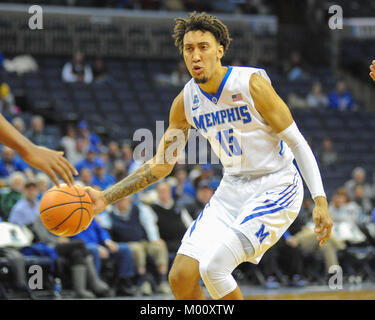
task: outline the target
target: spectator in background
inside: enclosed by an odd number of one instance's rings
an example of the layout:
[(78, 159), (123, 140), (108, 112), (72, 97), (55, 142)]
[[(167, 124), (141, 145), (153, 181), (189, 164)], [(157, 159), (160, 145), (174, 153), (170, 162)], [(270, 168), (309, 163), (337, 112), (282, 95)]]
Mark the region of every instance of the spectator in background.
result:
[(121, 160), (117, 160), (114, 162), (114, 166), (112, 171), (115, 178), (115, 182), (119, 182), (120, 181), (127, 176), (127, 171), (124, 162)]
[(213, 189), (209, 183), (205, 181), (202, 181), (198, 186), (195, 199), (190, 203), (186, 204), (185, 208), (189, 213), (192, 218), (192, 219), (196, 219), (202, 211), (209, 201), (214, 193)]
[(169, 286), (167, 277), (168, 267), (168, 251), (165, 243), (160, 237), (158, 228), (154, 216), (150, 210), (146, 210), (147, 207), (135, 205), (130, 197), (117, 202), (109, 214), (111, 221), (111, 233), (114, 240), (118, 242), (126, 242), (129, 246), (132, 252), (133, 259), (136, 266), (138, 277), (138, 286), (140, 286), (143, 294), (148, 295), (152, 293), (152, 289), (150, 284), (146, 277), (146, 256), (152, 258), (157, 268), (157, 276), (156, 280), (158, 287), (158, 293), (170, 294), (171, 290)]
[(358, 226), (362, 212), (362, 208), (358, 204), (353, 201), (351, 202), (347, 192), (344, 188), (340, 188), (333, 197), (331, 202), (329, 206), (329, 211), (331, 214), (335, 226), (332, 234), (339, 240), (348, 244), (357, 244), (362, 243), (366, 240), (366, 236), (363, 233)]
[(51, 188), (51, 181), (49, 177), (44, 173), (42, 172), (36, 173), (35, 180), (38, 190), (38, 200), (40, 201), (46, 191), (50, 188)]
[(355, 187), (358, 185), (362, 185), (364, 188), (364, 192), (366, 197), (369, 196), (370, 198), (371, 194), (371, 186), (365, 182), (366, 178), (366, 171), (361, 167), (357, 167), (353, 169), (352, 174), (352, 179), (348, 180), (344, 185), (346, 191), (348, 196), (351, 201), (354, 200), (355, 194), (354, 196)]
[(303, 69), (301, 61), (301, 56), (299, 52), (296, 51), (291, 54), (289, 62), (286, 68), (287, 77), (289, 81), (296, 81), (301, 80), (306, 78), (307, 76), (304, 69)]
[(107, 69), (105, 63), (103, 59), (98, 57), (97, 59), (96, 57), (94, 64), (92, 68), (93, 78), (94, 82), (98, 83), (102, 83), (108, 80), (108, 74)]
[(0, 86), (0, 113), (1, 113), (5, 116), (10, 117), (20, 112), (19, 108), (15, 105), (15, 99), (13, 94), (8, 84), (6, 83), (1, 83)]
[(369, 217), (371, 213), (372, 209), (372, 204), (369, 196), (365, 194), (365, 190), (363, 185), (356, 185), (354, 189), (354, 196), (353, 201), (361, 208), (361, 212), (364, 217)]
[(103, 191), (115, 183), (115, 178), (110, 174), (106, 172), (106, 167), (105, 162), (99, 157), (95, 159), (94, 164), (94, 175), (92, 180), (92, 184), (95, 186), (99, 186)]
[(37, 198), (38, 194), (38, 190), (37, 186), (35, 182), (30, 180), (25, 183), (23, 192), (23, 196), (18, 200), (11, 210), (8, 221), (20, 225), (27, 225), (32, 223), (39, 215), (39, 202)]
[(332, 140), (328, 137), (325, 137), (322, 142), (322, 146), (321, 150), (318, 151), (318, 155), (319, 161), (324, 167), (331, 167), (335, 165), (337, 163), (338, 159), (338, 155), (336, 151), (334, 149)]
[(90, 65), (85, 63), (84, 56), (82, 52), (78, 52), (74, 54), (72, 61), (66, 62), (62, 70), (62, 81), (73, 83), (74, 82), (82, 82), (87, 84), (93, 82), (93, 75), (92, 70)]
[(172, 196), (175, 201), (179, 203), (177, 204), (182, 206), (187, 203), (192, 201), (195, 197), (195, 189), (194, 187), (188, 178), (187, 172), (185, 168), (179, 168), (175, 171), (174, 176), (176, 179), (177, 184), (172, 187)]
[(184, 61), (180, 61), (178, 64), (177, 69), (175, 69), (172, 73), (170, 77), (170, 84), (174, 86), (179, 87), (184, 86), (190, 79), (191, 78), (187, 71)]
[(76, 171), (77, 170), (80, 174), (80, 172), (83, 168), (87, 168), (91, 170), (93, 173), (95, 166), (96, 152), (94, 148), (90, 147), (87, 151), (85, 155), (85, 158), (75, 164)]
[(101, 142), (101, 140), (99, 136), (93, 132), (89, 130), (88, 123), (84, 120), (83, 120), (78, 123), (78, 137), (81, 137), (89, 141), (89, 148), (93, 148), (95, 152), (100, 152)]
[(16, 156), (15, 152), (11, 149), (6, 146), (3, 146), (2, 152), (2, 156), (0, 160), (0, 177), (7, 178), (12, 172), (16, 171), (20, 171), (25, 173), (27, 177), (27, 178), (32, 179), (33, 177), (33, 173), (31, 169), (20, 157)]
[(202, 170), (200, 176), (198, 177), (194, 180), (194, 184), (195, 186), (199, 185), (200, 182), (205, 181), (209, 183), (211, 183), (210, 184), (214, 190), (216, 190), (220, 183), (220, 182), (219, 178), (215, 175), (214, 168), (212, 164), (206, 163), (208, 164), (204, 164), (201, 166)]
[(80, 233), (71, 238), (75, 239), (79, 239), (85, 242), (88, 250), (93, 255), (97, 272), (99, 275), (101, 270), (101, 259), (110, 259), (115, 262), (117, 271), (115, 284), (117, 295), (135, 296), (136, 292), (136, 289), (133, 283), (133, 278), (135, 275), (135, 270), (130, 250), (128, 245), (124, 243), (118, 243), (113, 241), (107, 231), (99, 225), (95, 218), (93, 219), (89, 227)]
[(14, 117), (12, 121), (12, 125), (22, 134), (24, 135), (26, 130), (25, 124), (23, 119), (20, 117)]
[(79, 175), (79, 180), (83, 185), (84, 186), (91, 186), (92, 184), (93, 176), (92, 171), (88, 168), (82, 168)]
[[(311, 218), (312, 216), (312, 211), (313, 207), (310, 199), (304, 199), (302, 210), (303, 218), (298, 225), (298, 228), (291, 229), (290, 231), (292, 235), (288, 241), (292, 241), (296, 245), (306, 252), (311, 253), (315, 256), (323, 256), (326, 271), (328, 276), (329, 268), (334, 265), (340, 265), (338, 258), (338, 251), (345, 249), (345, 243), (341, 240), (333, 233), (324, 245), (325, 246), (319, 246), (319, 244), (316, 240), (316, 235), (314, 232), (314, 223)], [(332, 209), (335, 212), (345, 204), (347, 200), (340, 190), (334, 195), (329, 207), (330, 209), (330, 214)], [(335, 229), (337, 220), (334, 219), (334, 231)]]
[(47, 135), (44, 131), (45, 127), (44, 122), (44, 120), (42, 116), (36, 115), (31, 118), (31, 127), (26, 134), (29, 139), (36, 144), (39, 145), (50, 148), (54, 149), (56, 148), (56, 144), (53, 136)]
[(25, 184), (26, 180), (26, 176), (21, 172), (16, 171), (10, 174), (8, 181), (9, 188), (5, 191), (0, 194), (0, 218), (5, 221), (8, 221), (9, 216), (11, 211), (14, 206), (22, 197)]
[(157, 192), (157, 200), (150, 206), (157, 218), (157, 223), (159, 230), (160, 236), (166, 243), (170, 254), (176, 254), (183, 236), (186, 230), (191, 223), (192, 219), (186, 209), (177, 208), (172, 196), (171, 186), (165, 182), (160, 182), (157, 186), (156, 190)]
[(315, 82), (312, 87), (311, 91), (308, 94), (306, 98), (307, 103), (308, 107), (312, 108), (323, 107), (328, 107), (329, 103), (329, 101), (328, 97), (324, 94), (321, 83), (319, 82)]
[(82, 137), (77, 137), (75, 141), (75, 148), (74, 152), (70, 154), (71, 159), (71, 163), (77, 163), (81, 161), (85, 158), (86, 154), (90, 147), (90, 145), (89, 141)]
[(75, 126), (72, 124), (68, 124), (66, 128), (66, 131), (64, 135), (61, 139), (60, 141), (60, 145), (64, 148), (64, 153), (66, 157), (71, 163), (75, 163), (79, 160), (77, 160), (77, 156), (75, 153), (77, 152), (76, 145), (77, 141), (76, 143), (77, 134)]
[(130, 174), (135, 171), (141, 166), (141, 162), (136, 160), (134, 157), (133, 149), (129, 144), (125, 143), (126, 144), (123, 144), (121, 151), (123, 156), (122, 158), (125, 163), (128, 174)]
[(109, 168), (109, 172), (113, 172), (115, 162), (119, 160), (121, 160), (121, 154), (119, 146), (119, 142), (113, 140), (108, 143), (108, 148), (107, 152)]
[(354, 110), (355, 108), (355, 103), (352, 95), (348, 89), (346, 84), (345, 81), (339, 81), (336, 85), (336, 89), (334, 92), (330, 93), (329, 98), (330, 108), (343, 111), (346, 110)]

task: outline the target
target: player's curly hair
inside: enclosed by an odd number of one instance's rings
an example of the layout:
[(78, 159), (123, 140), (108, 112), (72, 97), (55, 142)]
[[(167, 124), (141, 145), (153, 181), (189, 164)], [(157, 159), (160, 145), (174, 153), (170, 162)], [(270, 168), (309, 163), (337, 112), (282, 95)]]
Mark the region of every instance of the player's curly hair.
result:
[(178, 47), (181, 53), (183, 52), (183, 39), (185, 34), (190, 31), (194, 31), (198, 30), (211, 32), (219, 43), (224, 46), (224, 55), (228, 49), (230, 43), (232, 39), (230, 38), (227, 26), (220, 21), (217, 17), (211, 15), (204, 12), (200, 13), (195, 11), (186, 18), (179, 18), (175, 19), (176, 23), (174, 30), (173, 37), (175, 40), (175, 46)]

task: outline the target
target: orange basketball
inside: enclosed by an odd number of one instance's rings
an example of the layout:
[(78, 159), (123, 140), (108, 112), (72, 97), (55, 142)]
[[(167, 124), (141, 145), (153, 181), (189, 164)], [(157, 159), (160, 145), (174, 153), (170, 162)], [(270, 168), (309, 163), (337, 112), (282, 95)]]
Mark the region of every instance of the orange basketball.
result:
[(71, 187), (64, 185), (60, 185), (60, 187), (54, 187), (48, 190), (43, 196), (40, 203), (40, 217), (45, 227), (52, 233), (59, 236), (68, 237), (75, 235), (86, 229), (90, 224), (93, 218), (92, 203), (90, 197), (81, 186), (75, 185)]

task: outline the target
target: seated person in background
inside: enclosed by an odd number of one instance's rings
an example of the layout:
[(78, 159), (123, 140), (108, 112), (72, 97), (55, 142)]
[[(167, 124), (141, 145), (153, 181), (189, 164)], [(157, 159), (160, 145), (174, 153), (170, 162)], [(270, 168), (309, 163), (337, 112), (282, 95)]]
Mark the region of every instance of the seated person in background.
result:
[(39, 201), (37, 200), (38, 190), (35, 182), (29, 181), (25, 184), (24, 198), (18, 201), (12, 210), (9, 218), (9, 222), (14, 223), (21, 226), (26, 225), (33, 231), (35, 243), (28, 247), (22, 249), (22, 253), (26, 255), (34, 255), (49, 256), (52, 261), (52, 269), (58, 255), (66, 259), (71, 272), (73, 288), (77, 298), (95, 298), (95, 295), (90, 291), (86, 290), (87, 281), (96, 294), (101, 295), (107, 295), (109, 291), (109, 287), (102, 281), (98, 278), (92, 257), (89, 257), (85, 244), (81, 241), (76, 241), (66, 238), (58, 237), (50, 233), (44, 226), (40, 218), (39, 209)]
[(19, 171), (24, 172), (28, 179), (32, 179), (33, 178), (33, 174), (32, 170), (24, 160), (18, 156), (16, 156), (16, 154), (13, 150), (6, 146), (3, 146), (2, 152), (2, 156), (0, 159), (0, 178), (7, 178), (12, 172)]
[(330, 108), (338, 110), (354, 110), (355, 108), (355, 103), (352, 95), (348, 89), (346, 84), (345, 81), (339, 81), (336, 86), (336, 90), (334, 92), (330, 93), (329, 98)]
[(0, 83), (0, 113), (1, 113), (6, 117), (10, 117), (20, 112), (19, 108), (15, 105), (15, 99), (13, 94), (8, 84), (6, 83)]
[(336, 151), (334, 149), (332, 140), (328, 137), (325, 137), (322, 142), (322, 148), (317, 152), (318, 160), (319, 158), (319, 163), (326, 167), (334, 166), (337, 163), (338, 159), (338, 155)]
[(146, 206), (140, 206), (134, 203), (131, 197), (121, 200), (117, 202), (109, 213), (111, 221), (111, 226), (110, 230), (113, 240), (117, 242), (126, 242), (130, 247), (138, 276), (138, 285), (141, 289), (142, 294), (148, 295), (152, 293), (151, 285), (146, 279), (146, 256), (152, 257), (157, 269), (157, 277), (156, 282), (158, 286), (157, 291), (164, 294), (170, 294), (171, 292), (167, 277), (168, 267), (168, 251), (165, 243), (160, 237), (158, 227), (156, 223), (154, 215), (148, 210)]
[[(303, 251), (319, 256), (323, 256), (327, 278), (328, 276), (329, 268), (334, 265), (340, 265), (337, 252), (341, 250), (345, 249), (345, 243), (332, 234), (325, 244), (321, 247), (316, 241), (316, 237), (314, 231), (314, 224), (311, 218), (311, 214), (313, 207), (311, 200), (309, 198), (305, 198), (303, 202), (301, 211), (294, 224), (292, 224), (292, 228), (289, 230), (291, 235), (287, 240), (288, 244), (295, 247), (298, 246)], [(333, 208), (332, 205), (337, 206), (341, 206), (343, 198), (335, 197), (335, 195), (331, 203), (330, 209)], [(336, 228), (336, 222), (334, 219), (335, 226)]]
[(83, 186), (88, 186), (92, 185), (93, 176), (92, 171), (88, 168), (82, 168), (79, 175), (79, 181), (82, 185)]
[(190, 202), (194, 199), (195, 195), (195, 189), (193, 185), (188, 177), (187, 172), (185, 168), (179, 168), (175, 170), (174, 176), (176, 181), (176, 185), (172, 186), (172, 196), (175, 201), (180, 205), (184, 205), (185, 203)]
[(317, 83), (314, 83), (311, 90), (308, 94), (306, 99), (308, 107), (314, 108), (321, 107), (328, 107), (329, 103), (328, 97), (325, 95), (322, 89), (322, 86), (320, 82), (315, 82)]
[(24, 120), (20, 117), (14, 117), (11, 122), (14, 127), (22, 134), (24, 135), (26, 130), (25, 125), (25, 124)]
[(90, 65), (85, 63), (84, 59), (85, 59), (84, 55), (80, 52), (74, 54), (72, 61), (66, 62), (62, 70), (62, 80), (66, 82), (71, 82), (69, 83), (77, 82), (92, 83), (93, 79), (92, 69)]
[(8, 221), (9, 216), (12, 209), (17, 202), (23, 197), (22, 193), (25, 185), (26, 179), (25, 175), (21, 172), (12, 172), (8, 179), (8, 189), (0, 194), (0, 217), (4, 221)]
[(96, 57), (92, 70), (94, 82), (99, 83), (106, 82), (104, 81), (108, 80), (108, 75), (107, 68), (103, 59), (99, 57), (97, 59)]
[(27, 132), (26, 134), (29, 139), (36, 144), (42, 146), (50, 148), (55, 149), (57, 144), (54, 137), (45, 133), (45, 127), (44, 120), (42, 116), (37, 115), (32, 117), (31, 122), (31, 127)]
[(113, 241), (108, 233), (104, 228), (100, 226), (96, 219), (93, 219), (89, 227), (85, 230), (70, 238), (81, 240), (86, 243), (86, 246), (89, 251), (94, 257), (95, 265), (99, 275), (101, 271), (101, 259), (109, 259), (114, 260), (117, 270), (115, 284), (117, 296), (118, 295), (134, 296), (136, 293), (136, 289), (133, 283), (133, 278), (135, 275), (135, 270), (129, 246), (125, 243), (118, 243)]
[(165, 182), (160, 182), (157, 186), (157, 199), (150, 206), (156, 217), (157, 223), (159, 230), (160, 238), (166, 242), (169, 254), (176, 254), (183, 236), (192, 221), (192, 219), (187, 210), (178, 208), (173, 200), (172, 195), (171, 188), (169, 184)]
[(52, 182), (50, 178), (44, 173), (42, 172), (38, 172), (35, 177), (35, 182), (36, 182), (39, 194), (38, 195), (38, 200), (40, 201), (46, 191), (52, 187)]
[(95, 159), (94, 166), (94, 175), (92, 180), (92, 184), (96, 186), (98, 186), (103, 190), (109, 187), (115, 183), (115, 179), (112, 175), (107, 173), (106, 170), (106, 165), (103, 159), (102, 159), (98, 157), (98, 158)]
[(364, 191), (366, 198), (367, 196), (371, 197), (371, 186), (367, 183), (366, 182), (366, 172), (364, 168), (360, 167), (357, 167), (353, 169), (352, 174), (352, 179), (348, 180), (344, 185), (345, 189), (350, 200), (354, 200), (354, 191), (356, 186), (358, 185), (362, 185), (364, 187)]
[(194, 201), (190, 202), (191, 203), (186, 204), (185, 208), (193, 219), (196, 219), (202, 211), (211, 198), (214, 192), (214, 191), (211, 185), (207, 181), (203, 181), (199, 183), (198, 187)]

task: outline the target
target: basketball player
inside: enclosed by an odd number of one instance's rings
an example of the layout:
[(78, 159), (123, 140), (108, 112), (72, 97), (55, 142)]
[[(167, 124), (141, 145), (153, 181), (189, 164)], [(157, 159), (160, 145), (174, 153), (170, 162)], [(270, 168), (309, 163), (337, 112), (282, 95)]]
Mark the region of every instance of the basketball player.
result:
[(370, 75), (370, 76), (373, 80), (374, 82), (375, 80), (375, 60), (373, 60), (371, 65), (370, 66), (370, 72), (371, 70)]
[(74, 185), (74, 181), (73, 174), (79, 175), (78, 174), (75, 169), (63, 156), (63, 152), (54, 151), (44, 147), (38, 146), (25, 137), (15, 128), (0, 114), (0, 142), (15, 150), (28, 164), (36, 168), (45, 172), (58, 187), (59, 183), (56, 173), (60, 175), (64, 182), (70, 186)]
[[(315, 202), (313, 214), (317, 236), (321, 246), (329, 238), (332, 224), (318, 166), (311, 150), (295, 124), (288, 108), (275, 92), (265, 71), (258, 68), (222, 66), (221, 61), (231, 41), (226, 26), (215, 17), (204, 13), (194, 13), (185, 19), (177, 19), (174, 31), (175, 42), (181, 51), (192, 78), (173, 102), (170, 111), (170, 122), (154, 158), (142, 165), (139, 169), (110, 188), (100, 192), (87, 187), (94, 204), (94, 213), (99, 213), (109, 204), (143, 189), (171, 173), (179, 154), (185, 147), (190, 127), (195, 127), (208, 139), (224, 166), (224, 175), (219, 187), (198, 217), (187, 230), (169, 275), (170, 284), (176, 299), (204, 299), (205, 296), (199, 283), (201, 277), (213, 299), (243, 299), (242, 293), (231, 273), (239, 264), (246, 261), (257, 264), (266, 250), (276, 243), (298, 215), (303, 197), (303, 186), (301, 177), (292, 162), (294, 157)], [(172, 156), (168, 149), (174, 144), (176, 151)], [(179, 136), (182, 132), (185, 138), (181, 144)]]

